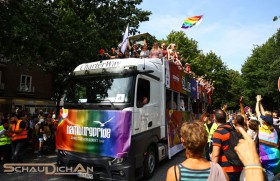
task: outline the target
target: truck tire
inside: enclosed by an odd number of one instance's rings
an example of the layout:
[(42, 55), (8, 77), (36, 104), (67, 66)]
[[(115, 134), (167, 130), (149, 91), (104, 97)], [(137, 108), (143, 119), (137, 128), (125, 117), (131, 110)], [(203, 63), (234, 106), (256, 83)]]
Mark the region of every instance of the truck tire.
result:
[(156, 160), (156, 152), (154, 146), (149, 146), (148, 150), (147, 151), (147, 155), (145, 156), (144, 163), (144, 171), (143, 175), (145, 179), (148, 179), (152, 177), (154, 173), (157, 161)]

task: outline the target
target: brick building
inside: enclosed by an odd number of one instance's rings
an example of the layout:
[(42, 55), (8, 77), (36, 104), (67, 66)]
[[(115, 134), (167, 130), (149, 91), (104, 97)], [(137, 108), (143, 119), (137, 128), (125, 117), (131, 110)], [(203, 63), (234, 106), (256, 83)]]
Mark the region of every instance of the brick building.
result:
[(17, 108), (24, 110), (30, 113), (33, 113), (37, 110), (41, 110), (41, 109), (45, 111), (50, 110), (54, 110), (55, 106), (55, 101), (52, 101), (52, 76), (42, 71), (38, 68), (34, 67), (28, 68), (21, 66), (19, 67), (14, 64), (9, 63), (5, 58), (0, 58), (0, 113), (8, 113), (12, 112)]

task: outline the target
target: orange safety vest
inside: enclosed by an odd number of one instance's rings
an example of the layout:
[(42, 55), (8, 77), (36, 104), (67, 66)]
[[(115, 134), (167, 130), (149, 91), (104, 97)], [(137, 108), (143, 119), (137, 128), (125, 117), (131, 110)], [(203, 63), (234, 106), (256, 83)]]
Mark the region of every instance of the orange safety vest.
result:
[[(25, 128), (22, 132), (18, 133), (13, 133), (12, 136), (12, 141), (18, 140), (21, 139), (26, 139), (27, 137), (27, 129)], [(16, 131), (20, 129), (20, 124), (22, 120), (17, 120), (19, 121), (15, 124), (17, 125), (13, 124), (12, 127), (12, 131)]]

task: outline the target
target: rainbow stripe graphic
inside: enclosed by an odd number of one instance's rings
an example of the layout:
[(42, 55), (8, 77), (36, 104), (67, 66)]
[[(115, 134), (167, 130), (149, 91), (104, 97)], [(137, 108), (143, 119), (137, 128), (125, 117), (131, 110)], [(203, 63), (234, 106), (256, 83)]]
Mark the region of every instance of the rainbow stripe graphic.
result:
[(259, 128), (259, 142), (260, 140), (259, 147), (259, 153), (261, 160), (261, 162), (262, 166), (271, 171), (275, 173), (279, 173), (280, 171), (280, 152), (277, 145), (278, 141), (278, 135), (275, 129), (272, 131), (271, 131), (265, 126), (263, 126)]
[(97, 110), (88, 110), (62, 109), (60, 112), (60, 117), (57, 129), (56, 140), (56, 145), (57, 149), (78, 152), (87, 153), (91, 153), (96, 154), (102, 156), (107, 156), (117, 158), (121, 158), (127, 155), (130, 148), (131, 136), (132, 113), (128, 111), (113, 111), (109, 110), (105, 111)]
[(184, 23), (183, 23), (181, 28), (186, 29), (193, 27), (195, 25), (202, 19), (203, 15), (199, 15), (201, 16), (196, 16), (190, 17), (186, 19), (185, 19)]

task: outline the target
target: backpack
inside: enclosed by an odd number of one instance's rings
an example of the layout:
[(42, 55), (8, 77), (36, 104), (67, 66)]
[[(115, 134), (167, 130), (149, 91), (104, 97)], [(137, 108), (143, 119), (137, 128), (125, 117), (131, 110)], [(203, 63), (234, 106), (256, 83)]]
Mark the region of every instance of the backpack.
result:
[(229, 163), (233, 166), (237, 166), (242, 167), (244, 166), (234, 149), (234, 148), (238, 143), (240, 138), (241, 140), (242, 136), (238, 133), (237, 132), (234, 128), (225, 128), (225, 127), (223, 128), (230, 132), (229, 146), (228, 149), (223, 151), (225, 155), (228, 160)]

